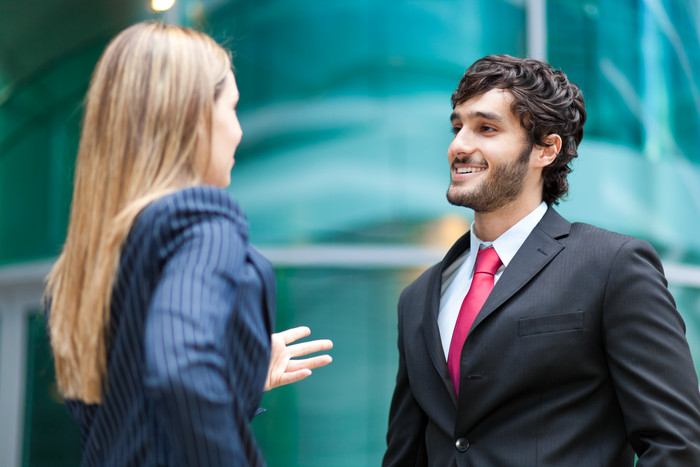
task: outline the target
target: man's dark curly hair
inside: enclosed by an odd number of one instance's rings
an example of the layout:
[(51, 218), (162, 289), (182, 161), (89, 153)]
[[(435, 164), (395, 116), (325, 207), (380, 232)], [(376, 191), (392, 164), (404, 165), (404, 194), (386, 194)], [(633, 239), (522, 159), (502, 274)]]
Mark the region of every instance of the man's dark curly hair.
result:
[(453, 108), (473, 97), (481, 95), (493, 89), (501, 89), (509, 91), (514, 98), (511, 108), (514, 115), (519, 118), (531, 144), (538, 146), (547, 146), (544, 139), (547, 135), (558, 134), (562, 140), (562, 147), (555, 160), (543, 169), (543, 200), (549, 205), (556, 204), (568, 191), (567, 175), (571, 172), (570, 162), (578, 155), (577, 148), (583, 137), (583, 127), (586, 120), (586, 114), (583, 97), (580, 88), (575, 84), (569, 82), (565, 74), (542, 61), (534, 59), (521, 59), (505, 55), (491, 55), (478, 60), (468, 68), (451, 98)]

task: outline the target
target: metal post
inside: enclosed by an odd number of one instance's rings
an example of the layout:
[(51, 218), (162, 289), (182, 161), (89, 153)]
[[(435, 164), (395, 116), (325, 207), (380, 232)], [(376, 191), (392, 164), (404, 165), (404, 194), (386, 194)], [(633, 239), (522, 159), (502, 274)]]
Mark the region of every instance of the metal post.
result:
[(44, 281), (53, 261), (36, 261), (0, 267), (0, 467), (21, 467), (26, 397), (26, 378), (28, 318), (31, 311), (40, 308), (44, 285)]
[(0, 466), (20, 467), (22, 458), (22, 438), (24, 422), (26, 366), (27, 312), (22, 306), (21, 302), (14, 297), (6, 297), (1, 300), (3, 306), (0, 324)]
[(547, 61), (547, 27), (546, 4), (546, 0), (527, 0), (526, 5), (527, 41), (527, 54), (530, 58), (534, 58)]

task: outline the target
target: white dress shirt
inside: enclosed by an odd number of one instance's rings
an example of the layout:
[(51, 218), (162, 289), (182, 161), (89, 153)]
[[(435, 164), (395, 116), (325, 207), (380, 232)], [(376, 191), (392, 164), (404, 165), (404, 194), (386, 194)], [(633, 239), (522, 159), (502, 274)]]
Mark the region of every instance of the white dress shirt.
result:
[(498, 281), (503, 271), (508, 265), (526, 239), (545, 214), (548, 206), (543, 201), (539, 206), (495, 240), (491, 242), (484, 242), (475, 235), (473, 222), (470, 229), (471, 247), (467, 250), (456, 260), (446, 268), (442, 275), (440, 306), (437, 320), (445, 357), (447, 359), (454, 327), (463, 301), (470, 287), (473, 277), (477, 251), (484, 248), (494, 247), (503, 264), (495, 274), (494, 283)]

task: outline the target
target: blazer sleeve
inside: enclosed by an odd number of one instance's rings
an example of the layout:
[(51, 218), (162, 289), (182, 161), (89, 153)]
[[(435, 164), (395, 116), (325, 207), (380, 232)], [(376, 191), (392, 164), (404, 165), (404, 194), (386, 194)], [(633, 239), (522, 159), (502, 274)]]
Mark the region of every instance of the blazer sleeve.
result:
[(622, 245), (616, 255), (608, 280), (605, 296), (604, 328), (607, 357), (613, 383), (624, 417), (630, 442), (639, 459), (636, 467), (700, 465), (700, 395), (697, 376), (685, 336), (685, 326), (667, 286), (659, 257), (648, 243), (632, 238)]
[[(235, 336), (226, 336), (235, 310), (234, 304), (241, 293), (238, 278), (244, 267), (247, 244), (234, 221), (222, 215), (200, 216), (194, 219), (182, 216), (169, 223), (171, 230), (162, 235), (167, 257), (149, 307), (145, 329), (145, 383), (158, 425), (165, 428), (173, 451), (171, 457), (186, 465), (241, 465), (251, 456), (248, 426), (249, 418), (235, 397), (252, 392), (262, 392), (262, 388), (239, 387), (245, 383), (231, 378), (228, 369), (228, 346), (236, 345), (246, 352), (251, 366), (268, 364), (253, 348), (245, 347), (253, 330), (237, 329)], [(236, 319), (236, 327), (244, 326), (251, 321)]]
[(406, 360), (403, 338), (402, 319), (404, 310), (405, 291), (399, 301), (399, 320), (398, 338), (399, 366), (397, 374), (395, 390), (391, 402), (388, 429), (386, 438), (387, 448), (382, 463), (382, 467), (401, 466), (422, 466), (427, 465), (427, 458), (425, 440), (425, 436), (427, 421), (427, 416), (415, 399), (413, 395), (407, 371)]

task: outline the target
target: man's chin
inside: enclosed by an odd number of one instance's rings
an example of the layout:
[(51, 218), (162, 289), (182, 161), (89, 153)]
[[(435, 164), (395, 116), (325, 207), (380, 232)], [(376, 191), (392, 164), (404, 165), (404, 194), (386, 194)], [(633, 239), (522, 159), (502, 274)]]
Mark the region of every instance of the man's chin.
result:
[(456, 206), (463, 207), (474, 210), (476, 212), (484, 213), (496, 211), (505, 205), (505, 204), (496, 199), (484, 195), (484, 193), (479, 193), (479, 196), (475, 196), (475, 194), (470, 192), (461, 192), (458, 190), (453, 190), (452, 186), (447, 192), (446, 196), (449, 203)]
[(451, 186), (446, 193), (446, 197), (449, 203), (453, 205), (462, 207), (471, 208), (472, 206), (471, 197), (469, 194), (461, 193), (453, 187)]

